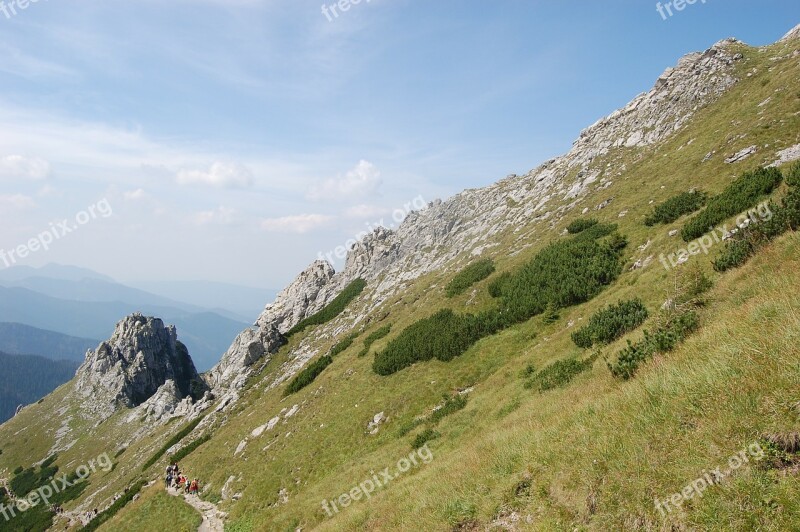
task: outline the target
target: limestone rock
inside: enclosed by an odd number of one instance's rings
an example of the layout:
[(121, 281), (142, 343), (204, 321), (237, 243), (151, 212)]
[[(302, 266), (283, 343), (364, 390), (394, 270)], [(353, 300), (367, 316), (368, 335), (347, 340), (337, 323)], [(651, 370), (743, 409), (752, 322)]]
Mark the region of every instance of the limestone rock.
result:
[(76, 373), (76, 392), (81, 395), (89, 406), (94, 406), (101, 418), (108, 417), (120, 407), (133, 408), (139, 406), (158, 394), (151, 406), (151, 413), (169, 411), (186, 397), (200, 398), (206, 390), (206, 386), (198, 374), (185, 346), (177, 340), (177, 332), (174, 326), (165, 326), (161, 319), (143, 316), (137, 313), (124, 318), (117, 325), (114, 333), (109, 340), (101, 343), (96, 350), (88, 352), (85, 360)]

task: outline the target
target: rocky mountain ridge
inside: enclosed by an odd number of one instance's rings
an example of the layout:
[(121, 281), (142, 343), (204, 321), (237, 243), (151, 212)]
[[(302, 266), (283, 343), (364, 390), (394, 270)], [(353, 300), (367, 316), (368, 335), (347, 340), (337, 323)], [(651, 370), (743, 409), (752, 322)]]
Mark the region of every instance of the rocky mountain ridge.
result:
[[(456, 258), (481, 255), (500, 234), (511, 232), (519, 244), (517, 253), (529, 245), (530, 232), (518, 231), (533, 219), (541, 222), (556, 219), (590, 191), (590, 187), (604, 188), (610, 185), (614, 177), (610, 163), (602, 159), (614, 148), (643, 148), (663, 141), (676, 132), (700, 109), (714, 102), (737, 82), (736, 69), (744, 56), (736, 49), (741, 43), (735, 39), (724, 39), (705, 51), (688, 54), (661, 75), (651, 90), (636, 97), (632, 102), (583, 130), (567, 154), (548, 161), (523, 176), (513, 176), (482, 189), (466, 190), (445, 201), (433, 201), (423, 210), (411, 212), (396, 231), (379, 227), (355, 244), (348, 253), (344, 268), (337, 273), (327, 261), (315, 261), (295, 278), (263, 312), (256, 322), (257, 331), (244, 331), (211, 372), (213, 385), (219, 390), (241, 387), (256, 359), (271, 354), (281, 345), (275, 341), (275, 330), (283, 334), (301, 320), (325, 306), (349, 283), (361, 277), (369, 283), (366, 300), (371, 302), (351, 320), (357, 324), (376, 308), (417, 278), (430, 272), (447, 268)], [(285, 369), (289, 374), (295, 371), (317, 353), (302, 344), (291, 356), (296, 360)], [(570, 200), (570, 204), (557, 210), (550, 208), (553, 199)]]

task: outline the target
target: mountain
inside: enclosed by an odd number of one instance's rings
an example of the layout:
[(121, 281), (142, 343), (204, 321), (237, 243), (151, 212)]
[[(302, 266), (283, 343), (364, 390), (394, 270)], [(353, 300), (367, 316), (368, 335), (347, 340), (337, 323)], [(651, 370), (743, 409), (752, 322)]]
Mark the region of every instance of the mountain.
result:
[(74, 377), (78, 362), (63, 360), (52, 360), (37, 356), (27, 355), (11, 355), (0, 351), (0, 364), (4, 370), (0, 374), (0, 423), (4, 422), (14, 416), (18, 407), (34, 403)]
[(46, 516), (56, 529), (79, 526), (70, 517), (99, 507), (92, 527), (158, 529), (164, 519), (130, 498), (151, 499), (168, 462), (176, 461), (202, 484), (199, 507), (231, 530), (793, 530), (800, 522), (800, 437), (797, 432), (799, 361), (800, 211), (800, 30), (798, 26), (778, 43), (756, 48), (731, 38), (680, 59), (646, 93), (582, 131), (568, 153), (486, 187), (468, 190), (409, 215), (396, 231), (377, 229), (352, 248), (341, 271), (315, 260), (263, 310), (254, 327), (243, 328), (217, 364), (198, 381), (177, 343), (182, 334), (158, 318), (132, 315), (122, 319), (112, 337), (91, 354), (78, 377), (0, 426), (0, 474), (13, 489), (50, 466), (66, 472), (106, 451), (115, 465), (91, 474), (83, 491), (63, 497), (66, 516)]
[(35, 354), (53, 360), (71, 360), (79, 363), (83, 361), (87, 350), (96, 347), (99, 341), (86, 338), (78, 338), (17, 323), (0, 323), (0, 351), (10, 354), (23, 355)]
[(112, 331), (118, 318), (138, 311), (163, 317), (166, 321), (179, 327), (181, 332), (181, 339), (188, 347), (201, 371), (209, 369), (226, 350), (231, 341), (248, 323), (232, 320), (211, 312), (188, 312), (178, 308), (148, 304), (136, 304), (125, 302), (105, 302), (75, 301), (51, 297), (23, 288), (10, 288), (0, 287), (0, 322), (15, 322), (71, 336), (104, 338)]
[(161, 294), (168, 297), (221, 313), (221, 309), (235, 314), (237, 319), (250, 322), (263, 311), (266, 302), (274, 301), (278, 291), (210, 281), (152, 281), (133, 284), (147, 291)]
[(35, 277), (57, 279), (67, 281), (80, 281), (88, 279), (102, 281), (110, 283), (114, 282), (112, 278), (88, 269), (74, 266), (50, 263), (38, 268), (25, 265), (19, 265), (0, 270), (0, 283), (19, 281), (28, 278)]

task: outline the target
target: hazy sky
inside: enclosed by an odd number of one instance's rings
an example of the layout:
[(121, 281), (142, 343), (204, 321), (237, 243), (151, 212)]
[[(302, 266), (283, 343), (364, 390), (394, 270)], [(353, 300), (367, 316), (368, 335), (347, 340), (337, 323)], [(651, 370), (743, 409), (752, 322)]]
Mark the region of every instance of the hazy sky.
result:
[(0, 250), (25, 248), (15, 264), (67, 263), (91, 268), (125, 281), (148, 279), (206, 279), (280, 289), (311, 261), (382, 219), (389, 225), (395, 212), (413, 200), (444, 198), (466, 188), (484, 186), (511, 173), (523, 173), (568, 149), (580, 130), (650, 88), (661, 72), (684, 55), (732, 35), (757, 46), (777, 40), (800, 20), (798, 0), (771, 1), (699, 0), (664, 20), (651, 1), (536, 1), (364, 0), (345, 11), (322, 10), (321, 0), (40, 0), (23, 8), (6, 0), (0, 10)]

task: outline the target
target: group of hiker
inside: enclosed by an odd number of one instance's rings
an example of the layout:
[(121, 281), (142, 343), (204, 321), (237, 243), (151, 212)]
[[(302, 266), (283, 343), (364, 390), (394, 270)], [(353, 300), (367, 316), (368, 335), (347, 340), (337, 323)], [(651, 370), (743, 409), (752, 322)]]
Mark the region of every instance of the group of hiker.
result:
[(197, 494), (199, 490), (199, 480), (196, 478), (190, 481), (188, 477), (180, 471), (180, 469), (177, 463), (168, 466), (166, 470), (165, 487), (181, 490), (188, 494)]

